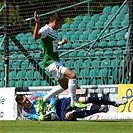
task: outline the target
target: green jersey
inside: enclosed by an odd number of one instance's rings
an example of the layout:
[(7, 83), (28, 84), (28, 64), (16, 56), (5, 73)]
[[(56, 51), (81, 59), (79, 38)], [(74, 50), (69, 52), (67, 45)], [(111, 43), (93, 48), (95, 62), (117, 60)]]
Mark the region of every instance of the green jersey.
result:
[(59, 62), (58, 48), (58, 44), (56, 43), (55, 44), (55, 40), (57, 42), (57, 38), (55, 30), (54, 30), (50, 27), (47, 25), (43, 26), (39, 31), (41, 34), (41, 41), (44, 54), (43, 60), (44, 66), (44, 68), (48, 67), (49, 65), (56, 61), (57, 62)]

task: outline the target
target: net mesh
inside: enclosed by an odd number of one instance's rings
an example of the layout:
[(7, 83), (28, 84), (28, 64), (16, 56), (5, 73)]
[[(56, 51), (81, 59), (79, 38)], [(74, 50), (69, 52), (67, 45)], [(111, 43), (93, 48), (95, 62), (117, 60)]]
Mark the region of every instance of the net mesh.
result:
[(114, 2), (113, 0), (100, 1), (92, 0), (94, 1), (74, 0), (69, 1), (64, 0), (60, 0), (40, 1), (41, 0), (27, 1), (29, 0), (21, 1), (16, 0), (14, 1), (8, 1), (0, 1), (0, 61), (0, 87), (8, 86), (10, 87), (14, 86), (17, 87), (42, 86), (57, 85), (57, 83), (52, 76), (48, 73), (44, 71), (42, 59), (43, 59), (43, 53), (41, 45), (40, 40), (34, 40), (32, 35), (35, 23), (33, 16), (34, 11), (37, 11), (41, 20), (40, 27), (41, 27), (48, 23), (49, 17), (53, 12), (59, 12), (63, 17), (65, 21), (61, 28), (57, 31), (58, 41), (60, 41), (64, 37), (68, 38), (68, 43), (60, 47), (60, 55), (61, 61), (63, 65), (73, 70), (77, 75), (78, 85), (108, 84), (131, 83), (133, 78), (132, 77), (132, 61), (131, 63), (132, 55), (132, 7), (133, 5), (131, 0), (126, 1), (122, 0), (118, 0)]

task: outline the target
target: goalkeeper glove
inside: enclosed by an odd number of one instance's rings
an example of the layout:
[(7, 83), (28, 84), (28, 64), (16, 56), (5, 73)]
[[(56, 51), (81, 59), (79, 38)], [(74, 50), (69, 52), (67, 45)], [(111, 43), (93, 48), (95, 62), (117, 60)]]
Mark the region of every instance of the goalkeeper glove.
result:
[(51, 110), (51, 109), (54, 105), (53, 104), (49, 104), (47, 107), (47, 110)]
[(39, 121), (50, 121), (51, 119), (51, 115), (50, 114), (46, 114), (44, 115), (40, 115), (39, 117)]

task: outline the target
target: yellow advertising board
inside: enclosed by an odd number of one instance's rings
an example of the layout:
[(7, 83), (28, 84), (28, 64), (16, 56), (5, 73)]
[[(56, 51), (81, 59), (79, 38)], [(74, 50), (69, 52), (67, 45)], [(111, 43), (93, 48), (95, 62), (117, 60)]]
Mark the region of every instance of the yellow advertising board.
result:
[(123, 106), (118, 107), (118, 112), (133, 112), (133, 84), (119, 84), (118, 87), (118, 100), (122, 99), (122, 97), (126, 97), (128, 99), (128, 103), (125, 105), (121, 105)]

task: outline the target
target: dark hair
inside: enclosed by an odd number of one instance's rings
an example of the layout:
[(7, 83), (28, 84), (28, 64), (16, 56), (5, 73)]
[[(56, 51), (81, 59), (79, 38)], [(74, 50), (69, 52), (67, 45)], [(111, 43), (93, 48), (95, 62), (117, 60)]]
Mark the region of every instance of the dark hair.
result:
[(24, 95), (22, 94), (18, 94), (15, 99), (15, 101), (19, 104), (21, 103), (18, 101), (22, 100)]
[(58, 13), (55, 13), (51, 15), (49, 21), (49, 22), (53, 22), (54, 20), (58, 21), (62, 21), (63, 22), (64, 21), (62, 16)]

